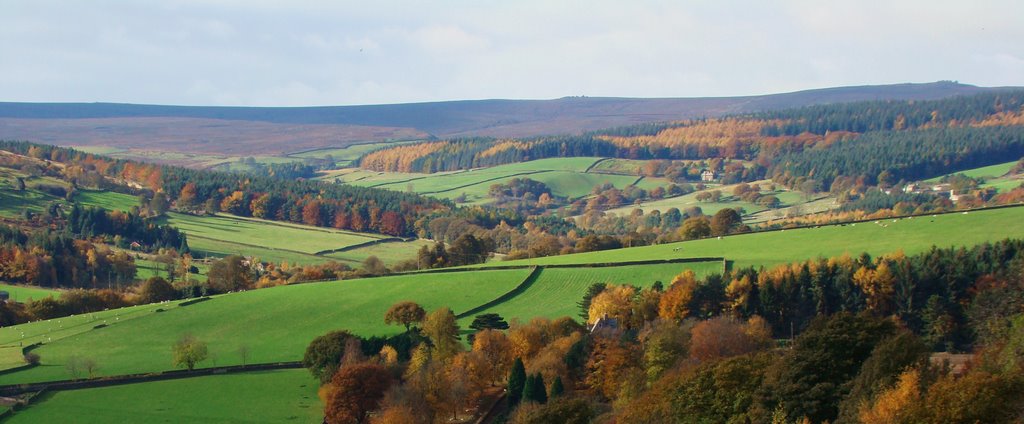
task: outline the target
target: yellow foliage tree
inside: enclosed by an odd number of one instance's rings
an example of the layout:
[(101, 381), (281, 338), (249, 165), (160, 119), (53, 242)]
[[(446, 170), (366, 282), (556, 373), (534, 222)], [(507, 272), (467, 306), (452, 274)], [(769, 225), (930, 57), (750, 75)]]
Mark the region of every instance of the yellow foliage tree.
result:
[(659, 317), (666, 320), (681, 321), (689, 315), (690, 311), (690, 304), (698, 284), (693, 270), (686, 270), (674, 278), (670, 286), (662, 296), (659, 302)]

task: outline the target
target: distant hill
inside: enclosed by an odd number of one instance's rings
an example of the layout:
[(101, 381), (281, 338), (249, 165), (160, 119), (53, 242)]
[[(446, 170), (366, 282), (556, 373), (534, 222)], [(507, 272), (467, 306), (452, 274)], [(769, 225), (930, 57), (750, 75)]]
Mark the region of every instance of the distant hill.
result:
[(647, 98), (569, 97), (551, 100), (478, 100), (382, 105), (314, 107), (231, 107), (173, 106), (97, 103), (0, 103), (0, 139), (19, 139), (64, 145), (108, 147), (236, 155), (275, 154), (320, 147), (342, 146), (361, 141), (480, 135), (502, 137), (518, 137), (572, 133), (627, 125), (771, 110), (821, 104), (870, 100), (926, 100), (1005, 89), (980, 87), (952, 82), (829, 88), (760, 96), (701, 98)]

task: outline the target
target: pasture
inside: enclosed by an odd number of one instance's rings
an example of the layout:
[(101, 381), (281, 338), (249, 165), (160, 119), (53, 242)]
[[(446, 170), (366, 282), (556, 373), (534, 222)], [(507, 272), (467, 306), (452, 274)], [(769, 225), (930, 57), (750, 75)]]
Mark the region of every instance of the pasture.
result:
[(769, 266), (811, 258), (836, 256), (844, 254), (857, 255), (863, 252), (878, 255), (903, 250), (907, 255), (925, 251), (934, 245), (939, 247), (966, 246), (1009, 238), (1024, 238), (1024, 206), (998, 209), (922, 216), (897, 220), (889, 219), (854, 224), (836, 225), (745, 234), (667, 244), (511, 261), (502, 263), (509, 265), (583, 264), (588, 263), (717, 256), (729, 258), (734, 267)]
[(168, 213), (167, 223), (183, 231), (190, 237), (195, 236), (208, 239), (227, 241), (241, 245), (247, 245), (312, 254), (321, 251), (341, 248), (378, 239), (383, 236), (356, 233), (326, 228), (237, 217), (229, 215), (199, 216), (175, 213)]
[(395, 241), (382, 244), (359, 247), (341, 252), (319, 253), (354, 246), (386, 238), (380, 234), (362, 233), (283, 222), (221, 214), (214, 216), (203, 216), (169, 213), (165, 221), (186, 233), (190, 247), (197, 256), (221, 257), (234, 254), (255, 257), (266, 262), (297, 264), (318, 264), (332, 260), (357, 265), (371, 255), (376, 255), (388, 265), (392, 265), (400, 261), (414, 258), (420, 247), (431, 243), (425, 240)]
[(324, 159), (328, 156), (332, 157), (338, 166), (350, 166), (363, 155), (382, 148), (395, 146), (419, 142), (421, 140), (413, 140), (411, 141), (374, 142), (354, 144), (344, 147), (318, 149), (289, 154), (287, 156), (293, 158), (310, 159)]
[[(652, 286), (656, 281), (661, 281), (666, 288), (675, 276), (687, 269), (692, 270), (700, 277), (712, 273), (722, 273), (722, 261), (704, 262), (639, 265), (607, 267), (544, 268), (527, 290), (508, 300), (476, 314), (497, 313), (508, 320), (515, 318), (525, 322), (532, 318), (540, 316), (554, 318), (568, 316), (578, 319), (579, 310), (576, 304), (583, 296), (588, 288), (594, 283), (629, 284), (644, 288)], [(468, 317), (461, 320), (460, 324), (466, 329), (474, 317)]]
[(932, 178), (923, 181), (929, 183), (938, 183), (943, 177), (961, 174), (974, 178), (983, 178), (990, 179), (1000, 177), (1006, 175), (1017, 163), (1017, 161), (1012, 161), (1003, 163), (956, 172)]
[[(33, 323), (0, 329), (0, 343), (45, 341), (44, 345), (34, 350), (42, 359), (42, 365), (3, 376), (6, 384), (69, 379), (65, 365), (72, 356), (92, 358), (100, 365), (99, 375), (120, 375), (172, 369), (170, 347), (182, 334), (190, 333), (209, 344), (209, 353), (217, 358), (199, 364), (205, 366), (241, 364), (241, 359), (236, 353), (243, 344), (250, 348), (249, 364), (300, 360), (309, 341), (330, 330), (345, 329), (363, 336), (394, 334), (402, 330), (397, 326), (384, 325), (383, 318), (385, 311), (397, 301), (413, 300), (429, 311), (447, 305), (457, 313), (485, 303), (515, 288), (531, 271), (525, 269), (437, 274), (419, 274), (284, 286), (217, 296), (205, 301), (186, 306), (154, 305), (111, 311), (73, 327), (76, 331), (70, 331), (64, 319), (41, 323)], [(102, 318), (113, 325), (101, 328), (92, 327)], [(121, 313), (121, 317), (110, 318), (109, 313)], [(131, 311), (132, 320), (124, 318)], [(74, 322), (86, 320), (80, 316)], [(158, 307), (166, 310), (155, 313)]]
[(340, 181), (352, 184), (389, 189), (397, 191), (411, 191), (440, 198), (455, 199), (465, 195), (466, 203), (483, 204), (490, 202), (488, 192), (491, 185), (505, 183), (514, 178), (527, 178), (545, 183), (558, 196), (576, 199), (589, 196), (595, 186), (608, 183), (620, 189), (636, 184), (645, 189), (668, 185), (669, 181), (659, 178), (642, 178), (638, 176), (596, 173), (586, 171), (602, 159), (593, 157), (574, 157), (570, 158), (552, 158), (455, 172), (428, 174), (408, 174), (382, 173), (361, 170), (335, 174)]
[(319, 383), (304, 369), (293, 369), (229, 374), (140, 383), (99, 388), (49, 392), (43, 395), (29, 407), (14, 414), (7, 422), (15, 423), (62, 422), (89, 423), (183, 422), (196, 423), (273, 423), (290, 422), (309, 423), (318, 422), (322, 417), (323, 408), (317, 394)]
[(136, 196), (108, 191), (84, 190), (78, 190), (75, 195), (75, 200), (85, 206), (89, 206), (98, 207), (112, 211), (116, 210), (127, 211), (135, 206), (139, 206), (139, 200)]
[(0, 291), (5, 291), (9, 293), (11, 300), (23, 303), (30, 299), (38, 300), (49, 296), (58, 297), (60, 296), (60, 291), (56, 290), (33, 286), (16, 285), (0, 283)]

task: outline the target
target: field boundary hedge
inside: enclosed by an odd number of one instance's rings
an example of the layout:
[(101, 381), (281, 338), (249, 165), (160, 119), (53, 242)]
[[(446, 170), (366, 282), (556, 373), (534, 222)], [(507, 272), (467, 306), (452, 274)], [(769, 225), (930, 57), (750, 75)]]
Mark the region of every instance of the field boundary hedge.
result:
[[(399, 242), (408, 242), (414, 239), (407, 239), (396, 237), (388, 237), (379, 239), (371, 240), (364, 242), (335, 249), (322, 250), (314, 253), (314, 255), (319, 256), (328, 255), (328, 254), (344, 252), (384, 243)], [(328, 258), (332, 260), (337, 258)]]
[(517, 296), (527, 290), (536, 281), (543, 270), (543, 266), (534, 266), (530, 274), (514, 288), (496, 298), (456, 315), (456, 318), (459, 319), (467, 317), (509, 300)]
[(63, 380), (0, 386), (0, 396), (13, 396), (29, 392), (39, 392), (47, 390), (70, 390), (111, 386), (147, 382), (169, 380), (214, 375), (273, 370), (303, 368), (301, 362), (284, 362), (228, 366), (207, 368), (192, 370), (173, 370), (161, 372), (125, 375), (75, 380)]

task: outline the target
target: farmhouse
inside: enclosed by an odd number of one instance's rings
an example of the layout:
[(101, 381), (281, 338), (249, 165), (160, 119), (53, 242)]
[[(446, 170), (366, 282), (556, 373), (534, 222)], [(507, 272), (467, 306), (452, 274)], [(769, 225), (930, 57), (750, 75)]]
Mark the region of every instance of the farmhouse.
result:
[(716, 173), (712, 170), (705, 170), (701, 172), (701, 180), (704, 182), (711, 182), (715, 180), (716, 178)]

